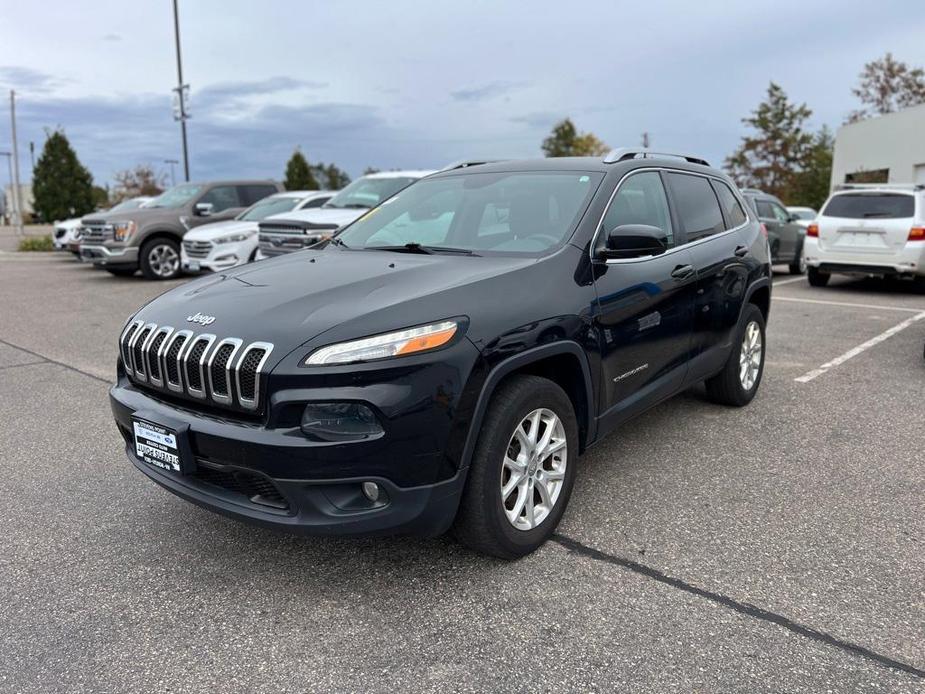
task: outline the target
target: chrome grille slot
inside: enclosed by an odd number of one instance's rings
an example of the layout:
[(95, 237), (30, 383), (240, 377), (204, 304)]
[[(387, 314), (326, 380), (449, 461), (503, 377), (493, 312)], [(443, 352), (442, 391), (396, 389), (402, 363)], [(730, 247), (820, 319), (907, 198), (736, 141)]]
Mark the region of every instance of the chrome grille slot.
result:
[(172, 337), (166, 346), (164, 360), (166, 381), (168, 389), (177, 392), (183, 392), (183, 385), (181, 371), (181, 359), (184, 352), (184, 347), (187, 341), (192, 335), (192, 331), (186, 330), (176, 332)]
[(114, 231), (112, 225), (97, 221), (87, 221), (81, 228), (81, 240), (91, 243), (101, 243), (114, 238)]
[(186, 391), (194, 397), (202, 399), (206, 397), (204, 378), (204, 369), (207, 353), (216, 336), (203, 334), (191, 339), (185, 358), (184, 374), (186, 379)]
[(239, 404), (243, 407), (252, 410), (257, 409), (259, 401), (260, 374), (273, 347), (271, 343), (255, 342), (244, 349), (236, 368), (236, 383)]
[(243, 343), (239, 338), (227, 338), (218, 343), (208, 362), (208, 375), (212, 400), (225, 404), (233, 404), (233, 398), (231, 387), (232, 376), (231, 374), (234, 358)]
[(149, 380), (153, 385), (164, 386), (162, 355), (163, 349), (168, 339), (173, 332), (172, 327), (163, 326), (155, 331), (150, 340), (150, 343), (146, 351), (147, 369)]
[(139, 381), (143, 382), (147, 380), (147, 373), (146, 366), (145, 351), (149, 338), (157, 326), (153, 323), (149, 323), (140, 328), (132, 338), (130, 345), (132, 354), (133, 368), (133, 372), (135, 376)]
[(129, 373), (133, 372), (131, 342), (134, 334), (143, 323), (142, 321), (134, 321), (127, 326), (122, 335), (120, 342), (120, 347), (123, 365), (124, 369)]

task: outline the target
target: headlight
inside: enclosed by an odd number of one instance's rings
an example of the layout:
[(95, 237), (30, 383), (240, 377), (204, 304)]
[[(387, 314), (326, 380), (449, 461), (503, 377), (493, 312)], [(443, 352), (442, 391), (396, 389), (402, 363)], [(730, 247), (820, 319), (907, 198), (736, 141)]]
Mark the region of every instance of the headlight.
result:
[(114, 238), (117, 241), (125, 241), (129, 239), (136, 229), (136, 225), (134, 221), (129, 221), (125, 222), (117, 222), (113, 224)]
[(310, 354), (304, 364), (315, 365), (340, 364), (381, 359), (408, 355), (432, 350), (447, 344), (458, 331), (458, 323), (454, 321), (445, 321), (432, 324), (323, 347)]
[(244, 241), (257, 232), (253, 232), (249, 233), (235, 233), (220, 237), (213, 241), (217, 244), (224, 244)]

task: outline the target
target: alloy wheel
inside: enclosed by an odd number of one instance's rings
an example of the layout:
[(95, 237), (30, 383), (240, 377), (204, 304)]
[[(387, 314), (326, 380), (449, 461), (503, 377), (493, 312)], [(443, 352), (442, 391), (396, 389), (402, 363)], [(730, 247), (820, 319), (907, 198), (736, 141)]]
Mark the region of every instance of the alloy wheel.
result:
[(170, 246), (165, 244), (153, 246), (148, 255), (148, 263), (152, 271), (157, 275), (161, 277), (169, 277), (175, 274), (179, 267), (180, 258), (178, 253)]
[(744, 334), (740, 351), (740, 365), (739, 376), (741, 385), (745, 391), (749, 391), (755, 386), (760, 372), (763, 349), (763, 345), (760, 328), (757, 322), (751, 320), (746, 327)]
[(547, 518), (557, 502), (564, 484), (567, 461), (567, 439), (563, 423), (553, 411), (541, 407), (528, 414), (517, 426), (510, 439), (503, 462), (500, 483), (501, 500), (508, 521), (517, 529), (526, 531), (535, 528)]

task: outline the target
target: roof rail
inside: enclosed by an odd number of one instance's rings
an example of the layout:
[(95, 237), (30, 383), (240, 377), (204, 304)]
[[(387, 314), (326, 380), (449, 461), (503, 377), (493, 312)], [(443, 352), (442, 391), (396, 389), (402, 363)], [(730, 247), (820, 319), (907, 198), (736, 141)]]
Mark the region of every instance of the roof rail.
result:
[(493, 163), (504, 160), (498, 159), (477, 159), (475, 160), (460, 160), (452, 163), (438, 170), (438, 173), (452, 170)]
[(664, 156), (682, 158), (688, 162), (705, 166), (709, 166), (709, 163), (704, 159), (700, 157), (678, 153), (654, 151), (647, 148), (635, 148), (625, 147), (611, 150), (603, 159), (603, 163), (609, 164), (632, 159), (640, 157), (644, 158), (656, 156)]
[(767, 194), (763, 190), (756, 188), (748, 187), (743, 188), (739, 188), (741, 193), (755, 194), (759, 194), (763, 195)]
[(846, 190), (857, 189), (861, 190), (868, 189), (883, 189), (906, 190), (911, 190), (915, 191), (925, 189), (925, 184), (915, 183), (909, 183), (905, 184), (897, 183), (841, 183), (834, 186), (834, 190)]

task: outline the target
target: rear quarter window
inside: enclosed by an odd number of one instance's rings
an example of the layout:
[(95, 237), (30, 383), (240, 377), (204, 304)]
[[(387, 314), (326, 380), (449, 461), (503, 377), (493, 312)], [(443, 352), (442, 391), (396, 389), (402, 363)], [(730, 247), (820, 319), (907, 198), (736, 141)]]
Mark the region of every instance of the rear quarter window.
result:
[(867, 218), (892, 219), (910, 218), (914, 216), (915, 208), (915, 200), (913, 195), (896, 193), (849, 193), (833, 196), (826, 205), (821, 214), (826, 217), (862, 219)]
[(686, 233), (686, 241), (691, 242), (725, 231), (725, 227), (718, 200), (708, 179), (701, 176), (670, 173), (667, 176), (677, 214)]

